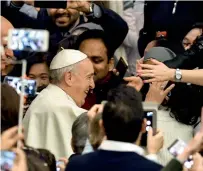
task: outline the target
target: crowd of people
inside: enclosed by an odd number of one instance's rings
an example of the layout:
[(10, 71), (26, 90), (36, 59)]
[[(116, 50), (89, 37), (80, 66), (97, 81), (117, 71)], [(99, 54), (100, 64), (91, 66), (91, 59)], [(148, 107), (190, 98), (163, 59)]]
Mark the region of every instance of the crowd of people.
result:
[[(91, 171), (95, 170), (142, 171), (203, 171), (203, 11), (203, 2), (199, 1), (135, 1), (131, 0), (115, 1), (114, 4), (122, 4), (123, 9), (121, 14), (117, 11), (111, 10), (110, 1), (88, 1), (82, 0), (53, 1), (41, 3), (37, 1), (10, 0), (12, 1), (1, 1), (2, 10), (1, 15), (1, 165), (1, 171)], [(47, 30), (49, 34), (47, 51), (10, 49), (9, 44), (9, 32), (14, 29)], [(19, 81), (24, 80), (35, 80), (35, 84), (27, 88), (34, 93), (25, 95), (22, 88), (16, 89), (4, 80), (14, 77)], [(26, 75), (22, 75), (23, 66), (14, 64), (24, 59), (27, 63)], [(116, 66), (122, 60), (127, 69)], [(150, 111), (152, 120), (148, 120), (145, 113)], [(23, 108), (23, 119), (19, 116)], [(25, 96), (22, 103), (22, 95)], [(173, 152), (169, 151), (174, 147)]]

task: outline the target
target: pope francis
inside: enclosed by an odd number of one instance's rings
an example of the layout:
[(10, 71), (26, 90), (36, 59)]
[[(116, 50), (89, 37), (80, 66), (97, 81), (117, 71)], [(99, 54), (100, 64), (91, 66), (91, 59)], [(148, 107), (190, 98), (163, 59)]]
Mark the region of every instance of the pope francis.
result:
[(75, 50), (66, 49), (61, 51), (56, 55), (52, 61), (50, 66), (50, 70), (51, 84), (41, 92), (33, 102), (27, 112), (24, 118), (23, 123), (25, 131), (25, 138), (27, 145), (37, 148), (44, 148), (49, 150), (55, 155), (56, 159), (63, 157), (68, 157), (72, 154), (71, 141), (71, 128), (73, 123), (78, 116), (86, 111), (80, 107), (84, 104), (87, 93), (95, 87), (93, 78), (94, 72), (93, 65), (86, 55), (79, 51)]

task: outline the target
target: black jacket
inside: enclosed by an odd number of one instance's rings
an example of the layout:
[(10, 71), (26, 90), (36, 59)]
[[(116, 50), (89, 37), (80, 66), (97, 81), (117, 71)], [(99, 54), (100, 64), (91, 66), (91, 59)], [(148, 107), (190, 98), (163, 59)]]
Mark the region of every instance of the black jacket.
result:
[[(100, 6), (100, 8), (102, 12), (102, 16), (99, 18), (88, 17), (88, 22), (92, 22), (98, 24), (103, 28), (105, 33), (109, 39), (111, 43), (113, 49), (116, 49), (121, 45), (125, 38), (128, 32), (128, 26), (126, 22), (115, 12), (109, 9)], [(39, 13), (38, 14), (38, 21), (39, 19), (40, 23), (44, 23), (44, 28), (48, 30), (49, 30), (51, 36), (50, 39), (52, 45), (55, 45), (64, 38), (66, 38), (62, 35), (65, 35), (63, 30), (63, 34), (60, 33), (62, 33), (60, 29), (53, 23), (50, 17), (49, 17), (46, 9), (41, 9)], [(83, 16), (80, 16), (80, 21), (78, 25), (79, 25), (85, 22)], [(67, 30), (66, 35), (70, 34), (69, 33), (69, 30)], [(50, 47), (51, 51), (54, 47)]]
[(97, 151), (84, 155), (73, 158), (68, 164), (66, 170), (67, 171), (160, 171), (162, 167), (162, 166), (151, 161), (141, 156), (134, 152), (120, 152), (101, 150), (97, 150)]
[[(44, 29), (48, 30), (50, 33), (50, 46), (49, 51), (55, 51), (58, 46), (59, 41), (61, 41), (64, 37), (64, 35), (69, 35), (69, 30), (60, 30), (53, 22), (51, 18), (48, 14), (47, 10), (42, 8), (38, 13), (37, 19), (34, 19), (20, 12), (18, 8), (14, 8), (7, 6), (6, 7), (6, 3), (3, 3), (4, 7), (2, 11), (2, 15), (6, 17), (14, 26), (15, 27), (19, 28), (21, 27), (25, 28)], [(128, 26), (126, 22), (115, 12), (109, 9), (103, 8), (105, 7), (100, 6), (100, 8), (102, 12), (102, 16), (99, 18), (88, 17), (88, 21), (101, 25), (101, 26), (111, 42), (113, 46), (112, 48), (117, 49), (122, 43), (126, 36), (128, 32)], [(80, 15), (80, 20), (79, 24), (81, 24), (85, 22), (82, 15), (81, 17)], [(67, 32), (67, 34), (64, 34), (64, 32)]]
[(174, 14), (172, 13), (175, 1), (147, 1), (145, 2), (144, 11), (144, 25), (140, 32), (140, 36), (138, 42), (138, 46), (141, 56), (143, 56), (144, 50), (147, 44), (151, 41), (155, 39), (156, 33), (158, 31), (167, 31), (168, 35), (168, 40), (175, 42), (180, 41), (181, 41), (188, 31), (189, 31), (193, 24), (203, 21), (203, 12), (202, 8), (203, 6), (203, 2), (199, 1), (178, 1), (176, 8), (176, 10)]

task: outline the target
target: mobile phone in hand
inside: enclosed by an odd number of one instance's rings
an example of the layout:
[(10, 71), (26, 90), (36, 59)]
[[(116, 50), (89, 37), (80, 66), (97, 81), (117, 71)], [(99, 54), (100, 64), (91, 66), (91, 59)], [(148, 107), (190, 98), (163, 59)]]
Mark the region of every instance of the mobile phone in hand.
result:
[(14, 152), (8, 151), (1, 151), (1, 158), (0, 163), (1, 167), (1, 171), (8, 171), (12, 170), (12, 169), (14, 162), (16, 156)]
[(69, 0), (64, 0), (52, 1), (46, 0), (42, 1), (36, 0), (34, 1), (34, 5), (35, 7), (44, 8), (53, 8), (57, 9), (62, 8), (64, 9), (67, 8), (67, 1)]
[(146, 132), (142, 135), (141, 142), (141, 146), (147, 146), (147, 140), (148, 132), (151, 126), (153, 130), (154, 135), (155, 133), (156, 135), (157, 121), (157, 111), (153, 109), (150, 110), (149, 108), (148, 110), (144, 110), (144, 118), (147, 120), (146, 125)]
[(119, 73), (120, 78), (123, 78), (125, 75), (128, 69), (128, 64), (126, 60), (122, 57), (121, 56), (117, 64), (116, 69)]
[[(183, 140), (177, 139), (168, 147), (168, 151), (175, 157), (176, 157), (182, 153), (187, 145)], [(190, 155), (188, 159), (186, 159), (188, 160), (184, 162), (184, 166), (189, 169), (191, 168), (194, 163), (193, 160), (192, 155)]]

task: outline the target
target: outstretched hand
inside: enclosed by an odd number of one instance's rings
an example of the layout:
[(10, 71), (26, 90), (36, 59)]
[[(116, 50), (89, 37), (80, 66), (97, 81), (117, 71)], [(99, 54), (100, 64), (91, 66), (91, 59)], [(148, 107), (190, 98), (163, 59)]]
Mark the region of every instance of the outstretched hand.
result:
[(175, 71), (176, 70), (168, 68), (165, 64), (154, 59), (151, 59), (153, 65), (145, 64), (139, 64), (140, 68), (137, 72), (137, 74), (141, 77), (149, 77), (150, 79), (143, 81), (146, 83), (155, 82), (166, 81), (173, 80), (174, 75)]

